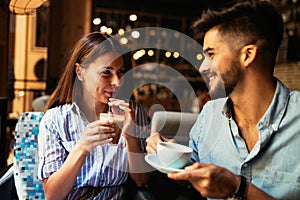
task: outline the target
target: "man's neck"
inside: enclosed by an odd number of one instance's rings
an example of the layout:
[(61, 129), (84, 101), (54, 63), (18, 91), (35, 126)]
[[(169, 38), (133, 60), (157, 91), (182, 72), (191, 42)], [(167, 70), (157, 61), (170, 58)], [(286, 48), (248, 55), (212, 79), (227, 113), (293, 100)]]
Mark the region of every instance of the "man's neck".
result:
[(244, 89), (239, 92), (234, 92), (229, 96), (233, 103), (233, 116), (237, 123), (241, 125), (246, 124), (256, 126), (260, 119), (261, 119), (271, 103), (275, 92), (276, 86), (276, 81), (272, 80), (273, 81), (268, 81), (261, 83), (257, 83), (247, 84)]
[(271, 82), (265, 82), (258, 85), (258, 84), (247, 85), (244, 90), (239, 93), (233, 93), (230, 96), (233, 105), (232, 116), (235, 120), (239, 129), (239, 134), (244, 140), (246, 144), (248, 151), (251, 152), (257, 142), (259, 138), (258, 134), (257, 125), (259, 121), (263, 116), (271, 103), (275, 92), (276, 84)]

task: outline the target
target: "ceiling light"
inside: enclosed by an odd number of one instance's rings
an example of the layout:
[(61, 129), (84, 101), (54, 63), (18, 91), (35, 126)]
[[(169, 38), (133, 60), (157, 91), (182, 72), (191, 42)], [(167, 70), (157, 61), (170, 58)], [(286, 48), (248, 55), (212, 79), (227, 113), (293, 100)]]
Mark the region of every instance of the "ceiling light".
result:
[(178, 58), (179, 57), (179, 53), (178, 52), (174, 52), (173, 55), (174, 58)]
[(107, 27), (105, 26), (101, 26), (100, 28), (100, 32), (105, 33), (107, 32)]
[(140, 33), (137, 31), (133, 31), (131, 34), (132, 37), (136, 39), (140, 37)]
[(120, 35), (124, 35), (125, 32), (124, 29), (120, 28), (118, 31), (119, 36)]
[(137, 15), (136, 14), (132, 14), (129, 16), (129, 20), (132, 21), (136, 21), (137, 19)]
[(93, 21), (94, 26), (95, 25), (99, 25), (101, 23), (101, 19), (99, 18), (95, 18)]
[(154, 51), (153, 50), (149, 50), (148, 53), (149, 56), (153, 56), (154, 55)]

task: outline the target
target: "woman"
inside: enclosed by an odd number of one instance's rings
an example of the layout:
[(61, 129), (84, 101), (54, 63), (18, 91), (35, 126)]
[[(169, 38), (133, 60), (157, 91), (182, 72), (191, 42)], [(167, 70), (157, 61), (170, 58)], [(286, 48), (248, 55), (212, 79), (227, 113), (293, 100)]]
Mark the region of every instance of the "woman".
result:
[[(129, 176), (135, 183), (137, 187), (143, 187), (147, 182), (149, 173), (144, 173), (146, 165), (143, 156), (145, 149), (145, 138), (147, 137), (146, 114), (140, 107), (112, 97), (121, 85), (125, 69), (122, 49), (116, 41), (98, 32), (93, 32), (80, 39), (74, 47), (62, 76), (45, 109), (45, 114), (40, 124), (39, 143), (39, 177), (42, 181), (46, 199), (124, 199), (125, 194), (124, 185)], [(117, 145), (111, 143), (116, 134), (111, 120), (104, 121), (99, 119), (100, 113), (108, 112), (108, 104), (112, 106), (114, 112), (125, 115), (125, 120), (120, 139)]]

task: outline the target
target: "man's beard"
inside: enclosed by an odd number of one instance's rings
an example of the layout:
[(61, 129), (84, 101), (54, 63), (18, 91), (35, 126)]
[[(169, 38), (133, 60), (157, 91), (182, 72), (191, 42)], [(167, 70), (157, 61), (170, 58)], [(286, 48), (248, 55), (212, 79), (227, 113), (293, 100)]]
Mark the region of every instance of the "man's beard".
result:
[(242, 73), (239, 66), (238, 61), (232, 61), (231, 65), (232, 66), (218, 76), (218, 80), (213, 90), (210, 90), (209, 92), (211, 99), (215, 99), (222, 98), (229, 96), (232, 92), (237, 84), (240, 78)]

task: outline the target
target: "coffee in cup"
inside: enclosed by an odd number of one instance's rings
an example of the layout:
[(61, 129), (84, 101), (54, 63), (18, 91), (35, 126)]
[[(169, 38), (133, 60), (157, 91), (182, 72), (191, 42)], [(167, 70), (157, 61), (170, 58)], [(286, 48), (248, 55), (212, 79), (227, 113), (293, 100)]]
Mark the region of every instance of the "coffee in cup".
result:
[(114, 122), (112, 126), (112, 128), (114, 128), (116, 134), (112, 141), (113, 144), (117, 144), (118, 143), (120, 138), (123, 125), (124, 119), (125, 121), (125, 116), (121, 115), (119, 115), (111, 113), (100, 113), (100, 121), (105, 121), (112, 120)]

